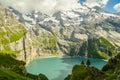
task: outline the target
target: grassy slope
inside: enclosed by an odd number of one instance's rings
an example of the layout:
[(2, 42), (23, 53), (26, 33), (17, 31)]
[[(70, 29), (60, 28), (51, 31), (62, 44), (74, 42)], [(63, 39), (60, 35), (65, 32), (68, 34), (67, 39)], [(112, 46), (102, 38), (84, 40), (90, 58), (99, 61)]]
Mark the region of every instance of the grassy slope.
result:
[[(18, 80), (24, 79), (22, 80), (30, 80), (30, 79), (23, 76), (23, 74), (22, 70), (24, 69), (25, 71), (24, 65), (25, 63), (21, 61), (16, 60), (12, 57), (10, 56), (12, 55), (4, 54), (0, 54), (0, 60), (1, 58), (0, 63), (0, 79), (6, 80), (4, 79), (9, 80), (15, 79)], [(20, 65), (21, 67), (22, 68), (19, 67)]]
[(10, 70), (1, 69), (0, 67), (0, 80), (14, 80), (12, 79), (17, 80), (33, 80), (29, 78), (28, 78), (14, 72)]
[[(22, 38), (27, 31), (24, 26), (25, 25), (20, 24), (17, 20), (12, 13), (7, 10), (0, 5), (0, 52), (3, 53), (16, 53), (16, 51), (11, 49), (11, 46), (10, 48), (9, 44), (18, 40)], [(18, 50), (17, 52), (19, 52)]]
[(44, 80), (48, 80), (46, 76), (42, 74), (38, 75), (33, 75), (26, 72), (25, 66), (25, 62), (16, 60), (16, 59), (13, 58), (15, 57), (10, 54), (1, 54), (0, 52), (0, 60), (1, 58), (0, 63), (0, 80), (40, 80), (38, 79)]

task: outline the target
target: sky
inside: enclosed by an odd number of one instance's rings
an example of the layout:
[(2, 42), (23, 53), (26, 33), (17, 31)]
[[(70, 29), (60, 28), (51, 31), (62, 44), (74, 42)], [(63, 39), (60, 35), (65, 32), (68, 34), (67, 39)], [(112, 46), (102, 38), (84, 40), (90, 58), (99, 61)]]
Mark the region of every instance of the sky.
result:
[[(109, 0), (107, 4), (103, 9), (105, 10), (113, 13), (120, 12), (120, 0)], [(118, 5), (118, 7), (114, 7), (117, 5)], [(115, 10), (115, 8), (116, 8), (116, 9)]]
[(109, 12), (116, 13), (116, 12), (120, 12), (120, 0), (68, 0), (70, 1), (66, 0), (0, 0), (0, 3), (5, 6), (8, 7), (6, 6), (11, 6), (17, 10), (23, 13), (26, 13), (32, 10), (38, 10), (44, 13), (51, 14), (52, 14), (57, 11), (64, 10), (72, 9), (82, 7), (82, 5), (86, 5), (90, 7), (98, 6), (105, 10)]
[(120, 12), (120, 0), (80, 0), (80, 3), (83, 4), (87, 4), (89, 6), (96, 6), (94, 5), (99, 6), (106, 11), (113, 13)]

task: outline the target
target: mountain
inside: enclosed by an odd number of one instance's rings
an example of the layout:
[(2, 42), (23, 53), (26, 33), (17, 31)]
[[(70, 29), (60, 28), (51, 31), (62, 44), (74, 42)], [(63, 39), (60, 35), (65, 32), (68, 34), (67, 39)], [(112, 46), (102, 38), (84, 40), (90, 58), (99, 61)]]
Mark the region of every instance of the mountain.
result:
[(120, 15), (120, 12), (118, 12), (117, 15)]
[(0, 11), (1, 9), (0, 16), (0, 53), (4, 54), (8, 54), (19, 55), (21, 53), (23, 55), (22, 59), (25, 60), (26, 52), (25, 54), (26, 49), (25, 45), (22, 44), (28, 44), (25, 42), (26, 34), (27, 33), (28, 33), (27, 29), (24, 24), (21, 24), (16, 18), (13, 14), (14, 13), (12, 13), (5, 8), (0, 5)]
[(26, 50), (25, 45), (26, 44), (25, 41), (25, 36), (27, 32), (27, 30), (24, 25), (19, 22), (14, 16), (11, 12), (6, 9), (0, 4), (0, 60), (1, 58), (0, 63), (0, 80), (40, 80), (38, 79), (43, 80), (48, 80), (46, 76), (42, 74), (37, 75), (33, 75), (28, 73), (27, 72), (25, 68), (25, 65), (26, 63), (22, 61), (19, 61), (16, 57), (18, 54), (23, 53), (24, 57), (26, 55), (25, 50)]
[[(18, 18), (19, 21), (25, 25), (28, 31), (28, 37), (32, 47), (34, 46), (34, 49), (30, 49), (34, 51), (34, 56), (37, 55), (37, 56), (52, 55), (60, 55), (65, 56), (63, 55), (80, 56), (92, 57), (101, 58), (108, 58), (112, 56), (116, 55), (120, 45), (120, 20), (119, 15), (114, 14), (110, 13), (107, 12), (98, 7), (90, 8), (86, 6), (83, 6), (83, 7), (72, 10), (63, 11), (59, 11), (50, 16), (39, 11), (32, 11), (29, 13), (23, 14), (11, 7), (7, 8)], [(95, 51), (90, 51), (91, 49), (95, 49)], [(82, 48), (85, 51), (81, 52)], [(91, 44), (95, 44), (93, 45), (91, 47)]]
[[(17, 47), (17, 43), (18, 45), (17, 41), (21, 39), (27, 31), (24, 25), (19, 23), (19, 21), (15, 18), (13, 14), (6, 9), (4, 8), (0, 5), (0, 11), (1, 9), (0, 16), (0, 46), (1, 44), (0, 48), (0, 52), (3, 53), (12, 53), (19, 52), (19, 50), (21, 49), (20, 47), (18, 51)], [(12, 47), (13, 46), (15, 47)]]

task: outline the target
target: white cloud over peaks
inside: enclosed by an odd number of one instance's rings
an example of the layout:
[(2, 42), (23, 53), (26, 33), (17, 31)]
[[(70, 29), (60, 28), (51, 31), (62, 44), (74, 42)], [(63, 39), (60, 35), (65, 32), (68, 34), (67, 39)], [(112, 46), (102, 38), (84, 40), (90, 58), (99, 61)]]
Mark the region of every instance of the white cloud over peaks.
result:
[(86, 5), (90, 7), (98, 6), (101, 7), (107, 6), (105, 5), (107, 4), (109, 0), (87, 0), (83, 3)]
[(38, 10), (44, 13), (51, 14), (57, 11), (62, 10), (73, 9), (79, 7), (80, 5), (78, 2), (78, 0), (68, 0), (70, 1), (66, 0), (0, 0), (1, 3), (6, 6), (11, 6), (15, 8), (17, 10), (23, 13), (30, 12), (28, 11), (34, 10)]
[(114, 8), (117, 12), (120, 12), (120, 3), (119, 3), (115, 5)]

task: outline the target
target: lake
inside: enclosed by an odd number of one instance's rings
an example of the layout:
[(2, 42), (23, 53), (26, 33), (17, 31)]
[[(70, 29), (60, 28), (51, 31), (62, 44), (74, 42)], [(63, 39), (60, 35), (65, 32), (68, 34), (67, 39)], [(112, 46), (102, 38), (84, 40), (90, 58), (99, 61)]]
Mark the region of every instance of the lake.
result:
[[(72, 69), (73, 66), (77, 64), (80, 64), (82, 60), (85, 62), (86, 62), (87, 58), (81, 58), (77, 57), (73, 58), (60, 58), (55, 57), (51, 58), (46, 58), (38, 59), (31, 61), (27, 67), (26, 66), (27, 72), (37, 75), (40, 73), (45, 74), (49, 79), (50, 80), (64, 80), (64, 79), (67, 75), (71, 73)], [(89, 58), (91, 62), (91, 65), (96, 67), (100, 69), (104, 66), (107, 62), (101, 59), (99, 59)]]

